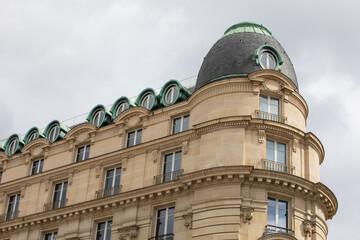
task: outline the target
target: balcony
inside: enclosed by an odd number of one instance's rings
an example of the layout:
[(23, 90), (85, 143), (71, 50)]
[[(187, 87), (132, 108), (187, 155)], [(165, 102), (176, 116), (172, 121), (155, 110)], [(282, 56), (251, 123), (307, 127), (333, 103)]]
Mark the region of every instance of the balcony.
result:
[(11, 211), (13, 212), (9, 212), (5, 214), (1, 214), (0, 217), (0, 222), (2, 222), (12, 220), (16, 218), (17, 218), (19, 211)]
[(287, 121), (287, 118), (279, 115), (273, 114), (270, 113), (257, 110), (255, 112), (257, 118), (267, 120), (279, 122), (284, 123)]
[(170, 234), (161, 235), (149, 238), (148, 240), (173, 240), (174, 238), (174, 234), (172, 233)]
[(265, 231), (263, 235), (263, 236), (271, 234), (280, 233), (286, 234), (292, 236), (294, 236), (294, 231), (290, 229), (277, 226), (271, 225), (266, 225), (265, 227)]
[(178, 179), (181, 174), (183, 174), (184, 170), (182, 169), (181, 169), (168, 173), (155, 176), (154, 177), (154, 184), (156, 184), (168, 182)]
[(114, 186), (116, 187), (102, 189), (95, 192), (95, 198), (97, 199), (107, 197), (118, 194), (121, 192), (122, 185), (118, 185), (120, 186)]
[(263, 164), (263, 168), (267, 170), (275, 171), (280, 172), (292, 174), (294, 174), (295, 168), (294, 166), (289, 166), (291, 165), (276, 162), (271, 160), (263, 159), (262, 160)]
[(61, 200), (48, 203), (44, 205), (44, 207), (45, 211), (49, 211), (65, 207), (66, 205), (67, 199), (63, 199), (65, 200)]

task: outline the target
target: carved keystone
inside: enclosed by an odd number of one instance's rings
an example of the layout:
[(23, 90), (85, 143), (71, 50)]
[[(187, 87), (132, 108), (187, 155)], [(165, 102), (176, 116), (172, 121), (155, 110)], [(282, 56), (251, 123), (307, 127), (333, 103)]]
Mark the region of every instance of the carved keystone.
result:
[(140, 228), (136, 225), (131, 225), (133, 226), (129, 226), (117, 229), (120, 234), (120, 240), (135, 240), (136, 237), (139, 229)]
[(240, 209), (241, 213), (240, 212), (240, 216), (243, 220), (243, 223), (247, 223), (250, 224), (253, 217), (254, 208), (250, 207), (244, 207)]
[(303, 223), (303, 227), (305, 235), (309, 237), (310, 239), (312, 235), (315, 231), (315, 229), (316, 223), (312, 221), (308, 220), (304, 220)]

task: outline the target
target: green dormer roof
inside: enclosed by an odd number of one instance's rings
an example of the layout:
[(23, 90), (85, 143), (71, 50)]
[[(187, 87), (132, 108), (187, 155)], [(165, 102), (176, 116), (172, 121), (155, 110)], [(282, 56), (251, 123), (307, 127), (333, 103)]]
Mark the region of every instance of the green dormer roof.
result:
[(257, 33), (265, 35), (270, 37), (276, 40), (268, 29), (262, 25), (256, 23), (248, 22), (243, 22), (241, 23), (235, 24), (230, 27), (225, 31), (223, 36), (222, 37), (222, 38), (229, 35), (239, 33)]

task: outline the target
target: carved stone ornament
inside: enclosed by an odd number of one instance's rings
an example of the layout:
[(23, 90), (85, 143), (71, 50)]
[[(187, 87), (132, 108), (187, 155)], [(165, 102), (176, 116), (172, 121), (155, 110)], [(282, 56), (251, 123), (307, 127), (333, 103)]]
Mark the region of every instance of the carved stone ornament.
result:
[(189, 212), (191, 213), (188, 213), (184, 215), (182, 215), (182, 217), (184, 221), (184, 226), (188, 228), (188, 229), (192, 229), (192, 223), (193, 217), (193, 213)]
[(189, 143), (190, 142), (186, 141), (182, 143), (182, 152), (185, 154), (187, 154), (189, 150)]
[(293, 139), (293, 147), (292, 148), (294, 149), (292, 149), (295, 154), (296, 152), (299, 147), (299, 140), (295, 139)]
[(158, 149), (156, 149), (152, 151), (153, 164), (154, 163), (156, 163), (158, 159), (158, 154), (159, 156), (158, 151), (159, 153)]
[(124, 159), (123, 157), (122, 164), (122, 171), (126, 171), (128, 164), (128, 159), (126, 156)]
[(266, 81), (261, 84), (261, 88), (267, 90), (274, 92), (280, 92), (282, 87), (281, 83), (277, 81), (268, 79)]
[(309, 237), (310, 238), (315, 231), (315, 229), (316, 223), (309, 220), (304, 220), (303, 223), (303, 227), (305, 235)]
[(250, 224), (253, 217), (254, 208), (250, 207), (244, 207), (240, 209), (241, 213), (240, 211), (240, 216), (243, 220), (243, 223), (247, 223)]
[(264, 140), (266, 135), (265, 130), (259, 130), (259, 141), (258, 139), (259, 143), (264, 143)]
[(131, 225), (133, 226), (129, 226), (117, 229), (120, 234), (120, 240), (134, 240), (136, 239), (139, 228), (137, 225)]

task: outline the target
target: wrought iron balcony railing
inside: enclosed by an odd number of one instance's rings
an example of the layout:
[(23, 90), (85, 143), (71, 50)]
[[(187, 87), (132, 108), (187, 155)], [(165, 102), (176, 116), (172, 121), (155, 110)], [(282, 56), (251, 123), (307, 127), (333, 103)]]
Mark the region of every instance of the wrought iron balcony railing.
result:
[(2, 222), (14, 219), (18, 217), (18, 215), (19, 211), (12, 211), (10, 212), (9, 212), (5, 214), (1, 214), (0, 217), (0, 222)]
[(264, 234), (262, 235), (266, 235), (278, 233), (282, 233), (292, 236), (294, 236), (294, 231), (290, 229), (277, 226), (271, 225), (266, 225)]
[(184, 170), (183, 169), (179, 169), (181, 170), (178, 170), (168, 173), (155, 176), (154, 177), (154, 184), (157, 184), (172, 181), (178, 179), (181, 174), (183, 174)]
[(120, 186), (116, 186), (109, 188), (102, 189), (95, 192), (95, 196), (98, 200), (98, 198), (102, 198), (118, 194), (121, 192), (122, 185), (118, 185)]
[(270, 113), (257, 110), (255, 112), (257, 118), (262, 119), (274, 121), (284, 123), (287, 121), (287, 118), (280, 115)]
[(60, 208), (62, 208), (66, 206), (67, 199), (63, 199), (65, 200), (60, 200), (51, 202), (44, 205), (44, 207), (45, 211), (49, 211), (54, 210)]
[(172, 233), (170, 234), (161, 235), (149, 238), (148, 240), (173, 240), (174, 238), (174, 234)]
[(263, 159), (262, 160), (263, 164), (263, 168), (267, 170), (282, 172), (292, 174), (294, 174), (295, 168), (294, 166), (289, 166), (291, 165), (276, 162), (271, 160)]

